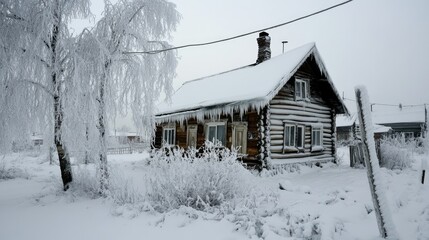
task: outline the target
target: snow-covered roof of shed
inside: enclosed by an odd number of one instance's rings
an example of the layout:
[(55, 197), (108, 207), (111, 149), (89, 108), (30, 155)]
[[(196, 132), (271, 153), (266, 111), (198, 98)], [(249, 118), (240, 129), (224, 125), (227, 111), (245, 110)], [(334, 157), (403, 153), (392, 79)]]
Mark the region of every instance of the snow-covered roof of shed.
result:
[(357, 118), (356, 114), (351, 114), (349, 115), (337, 115), (336, 118), (336, 126), (339, 127), (349, 127), (356, 123), (358, 124), (357, 119)]
[(403, 106), (402, 109), (398, 107), (393, 107), (375, 108), (373, 112), (372, 111), (373, 122), (379, 124), (405, 123), (424, 123), (426, 120), (425, 106)]
[(160, 104), (156, 116), (157, 121), (182, 121), (188, 118), (194, 117), (201, 121), (205, 116), (214, 117), (223, 114), (228, 114), (237, 109), (242, 114), (250, 108), (259, 109), (267, 104), (280, 90), (306, 60), (310, 55), (314, 58), (320, 69), (326, 76), (329, 84), (337, 96), (336, 97), (341, 103), (341, 109), (345, 112), (347, 111), (332, 83), (317, 50), (315, 43), (309, 43), (263, 62), (258, 65), (254, 64), (218, 74), (186, 82), (174, 93), (171, 99), (171, 105), (165, 102)]
[(376, 133), (387, 133), (393, 130), (392, 129), (392, 128), (387, 126), (375, 124), (373, 124), (373, 132)]

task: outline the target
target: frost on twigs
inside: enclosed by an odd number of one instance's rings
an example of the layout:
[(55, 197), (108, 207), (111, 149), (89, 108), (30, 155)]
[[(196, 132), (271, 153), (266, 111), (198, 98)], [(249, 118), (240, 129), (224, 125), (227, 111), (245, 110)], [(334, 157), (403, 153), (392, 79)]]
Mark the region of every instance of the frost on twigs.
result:
[(401, 170), (406, 169), (411, 167), (414, 159), (412, 158), (409, 150), (407, 146), (411, 144), (404, 139), (405, 137), (397, 136), (393, 138), (385, 138), (381, 140), (380, 145), (380, 166), (392, 170), (397, 169)]
[(251, 173), (243, 167), (240, 161), (237, 161), (237, 151), (228, 149), (223, 147), (219, 144), (214, 144), (210, 142), (206, 142), (205, 147), (198, 149), (192, 148), (186, 151), (180, 148), (156, 151), (148, 165), (150, 169), (146, 180), (148, 188), (147, 196), (153, 207), (157, 210), (162, 212), (178, 208), (181, 206), (186, 206), (201, 210), (220, 205), (228, 201), (245, 196), (250, 190), (252, 179)]

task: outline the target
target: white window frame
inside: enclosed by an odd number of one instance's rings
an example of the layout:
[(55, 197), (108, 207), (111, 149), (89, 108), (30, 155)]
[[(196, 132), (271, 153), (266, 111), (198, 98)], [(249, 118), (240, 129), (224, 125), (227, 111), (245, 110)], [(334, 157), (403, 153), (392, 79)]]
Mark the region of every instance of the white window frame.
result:
[[(227, 127), (226, 122), (209, 122), (204, 126), (206, 126), (205, 133), (205, 139), (211, 142), (213, 142), (213, 139), (209, 139), (209, 131), (210, 127), (216, 127), (216, 132), (215, 130), (216, 136), (215, 138), (221, 142), (224, 146), (226, 145), (227, 137)], [(220, 126), (224, 126), (224, 137), (223, 141), (218, 139), (217, 134), (217, 127)]]
[[(303, 125), (297, 125), (296, 130), (296, 146), (298, 149), (302, 149), (304, 148), (305, 140), (305, 126)], [(299, 133), (298, 129), (302, 129), (301, 134), (301, 142), (299, 142), (298, 135), (298, 131)]]
[[(163, 126), (162, 137), (162, 142), (164, 146), (174, 146), (176, 142), (176, 127), (170, 126), (165, 126), (164, 128)], [(172, 136), (168, 135), (166, 135), (166, 132), (169, 132), (172, 131)], [(168, 136), (167, 137), (167, 138), (164, 137)], [(172, 137), (171, 139), (169, 138)]]
[(237, 131), (242, 130), (243, 130), (243, 139), (242, 144), (238, 152), (241, 154), (247, 154), (247, 141), (248, 135), (247, 137), (248, 131), (248, 126), (247, 122), (233, 122), (232, 125), (232, 147), (237, 147), (236, 140), (236, 135)]
[[(312, 151), (322, 151), (323, 149), (323, 126), (321, 125), (314, 125), (313, 127), (312, 125), (311, 135), (311, 139)], [(319, 132), (319, 134), (318, 139), (315, 139), (318, 137), (315, 137), (315, 132)], [(317, 143), (316, 140), (318, 140)]]
[[(303, 79), (295, 79), (295, 87), (294, 85), (295, 93), (295, 99), (298, 100), (307, 100), (309, 97), (308, 85), (308, 81)], [(298, 93), (298, 89), (300, 89), (300, 90)]]
[(191, 146), (196, 148), (198, 143), (198, 125), (196, 124), (190, 124), (192, 125), (188, 125), (187, 130), (187, 147), (191, 147), (190, 142), (190, 136), (191, 132), (194, 132), (196, 136), (195, 142), (195, 146)]
[[(287, 123), (285, 123), (284, 126), (284, 133), (283, 135), (284, 139), (283, 144), (285, 148), (290, 147), (295, 147), (296, 131), (296, 125)], [(293, 135), (290, 135), (290, 130), (289, 131), (289, 135), (287, 135), (287, 129), (294, 129), (293, 130)], [(287, 143), (288, 142), (291, 144), (287, 145)]]
[(403, 132), (403, 135), (405, 139), (414, 139), (414, 132)]
[[(305, 136), (305, 125), (297, 124), (296, 123), (284, 122), (283, 141), (283, 153), (285, 153), (285, 151), (292, 152), (304, 152)], [(288, 128), (289, 130), (293, 129), (293, 135), (287, 135)], [(299, 128), (300, 129), (301, 139), (300, 143), (299, 140), (298, 133), (299, 135)], [(289, 145), (287, 145), (287, 142), (289, 142)]]

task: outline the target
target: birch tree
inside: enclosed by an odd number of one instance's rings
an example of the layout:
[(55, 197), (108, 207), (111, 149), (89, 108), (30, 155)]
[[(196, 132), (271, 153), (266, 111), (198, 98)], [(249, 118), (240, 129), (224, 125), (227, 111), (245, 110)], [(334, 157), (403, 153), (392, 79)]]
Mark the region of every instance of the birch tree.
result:
[(90, 13), (88, 0), (0, 0), (0, 6), (1, 30), (2, 36), (0, 44), (2, 50), (0, 54), (3, 60), (0, 66), (2, 74), (1, 79), (3, 95), (1, 102), (1, 130), (8, 138), (1, 139), (3, 147), (8, 147), (13, 134), (16, 129), (21, 129), (22, 137), (37, 123), (42, 127), (46, 125), (52, 127), (53, 139), (58, 155), (64, 190), (67, 190), (72, 179), (72, 175), (69, 156), (62, 136), (64, 112), (64, 82), (70, 79), (70, 71), (67, 71), (70, 63), (70, 56), (71, 36), (68, 30), (68, 24), (72, 18), (81, 17), (88, 17)]
[[(154, 101), (164, 89), (167, 96), (172, 92), (171, 82), (174, 76), (177, 63), (175, 51), (157, 54), (145, 55), (126, 54), (131, 51), (151, 50), (170, 47), (166, 41), (176, 26), (180, 18), (174, 4), (161, 0), (120, 0), (114, 4), (105, 0), (104, 16), (91, 30), (86, 29), (78, 36), (72, 37), (68, 30), (68, 24), (72, 17), (89, 17), (89, 0), (20, 0), (0, 0), (0, 16), (2, 37), (0, 35), (0, 94), (0, 133), (7, 137), (0, 139), (0, 147), (8, 147), (12, 141), (26, 136), (36, 123), (41, 127), (48, 126), (57, 149), (64, 189), (67, 190), (72, 180), (72, 174), (68, 152), (72, 149), (79, 152), (83, 150), (97, 160), (101, 194), (108, 189), (108, 175), (106, 149), (107, 116), (119, 113), (125, 114), (128, 108), (132, 110), (135, 123), (141, 136), (148, 136), (154, 131)], [(16, 136), (17, 131), (22, 134)]]
[(100, 192), (106, 191), (108, 184), (108, 175), (106, 149), (107, 108), (116, 110), (113, 115), (114, 117), (117, 112), (125, 114), (129, 107), (132, 111), (133, 117), (140, 134), (148, 139), (155, 127), (154, 118), (154, 102), (160, 94), (163, 89), (168, 97), (173, 87), (171, 83), (174, 76), (177, 63), (176, 52), (171, 51), (158, 54), (144, 55), (127, 54), (131, 51), (142, 50), (150, 50), (171, 47), (165, 40), (170, 38), (170, 33), (175, 30), (180, 17), (173, 4), (163, 0), (139, 0), (131, 1), (123, 0), (113, 4), (109, 1), (105, 1), (104, 16), (96, 25), (93, 31), (87, 31), (86, 39), (92, 39), (92, 44), (98, 45), (97, 57), (94, 61), (96, 71), (92, 75), (96, 82), (98, 114), (99, 148), (99, 166)]

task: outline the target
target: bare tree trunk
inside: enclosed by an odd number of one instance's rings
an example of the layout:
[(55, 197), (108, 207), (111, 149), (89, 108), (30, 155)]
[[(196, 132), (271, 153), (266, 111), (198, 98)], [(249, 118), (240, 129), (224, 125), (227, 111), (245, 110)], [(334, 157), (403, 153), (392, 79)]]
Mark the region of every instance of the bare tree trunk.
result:
[(65, 192), (69, 187), (69, 185), (72, 181), (72, 175), (70, 159), (62, 142), (61, 137), (61, 132), (63, 112), (61, 104), (61, 100), (60, 96), (61, 86), (57, 73), (58, 72), (57, 61), (57, 52), (56, 54), (57, 41), (60, 33), (59, 24), (59, 17), (58, 12), (54, 12), (54, 16), (56, 19), (56, 24), (53, 25), (52, 34), (50, 41), (51, 53), (52, 54), (51, 59), (52, 69), (51, 78), (54, 89), (54, 122), (55, 120), (54, 129), (54, 142), (56, 146), (57, 150), (64, 190)]
[(85, 156), (84, 164), (88, 164), (89, 162), (89, 153), (88, 149), (89, 139), (89, 128), (87, 123), (86, 125), (86, 133), (85, 131), (86, 137), (86, 141)]
[(108, 190), (108, 182), (109, 176), (107, 160), (107, 155), (106, 138), (105, 134), (106, 128), (106, 112), (105, 91), (107, 76), (109, 69), (110, 63), (108, 60), (105, 64), (105, 71), (100, 81), (99, 98), (98, 100), (99, 104), (98, 118), (99, 122), (98, 128), (99, 130), (99, 142), (100, 146), (99, 155), (99, 167), (98, 171), (100, 180), (100, 188), (99, 190), (100, 194), (104, 195), (106, 190)]

